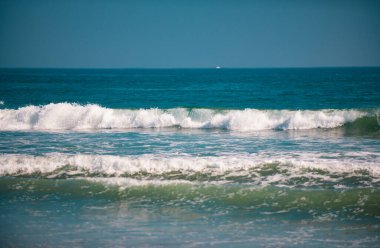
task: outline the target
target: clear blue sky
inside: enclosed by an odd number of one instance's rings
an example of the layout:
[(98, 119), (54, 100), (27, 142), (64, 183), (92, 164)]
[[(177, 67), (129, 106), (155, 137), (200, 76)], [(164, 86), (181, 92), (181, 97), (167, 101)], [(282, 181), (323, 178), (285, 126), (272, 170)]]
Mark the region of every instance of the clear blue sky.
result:
[(297, 67), (342, 66), (380, 66), (380, 1), (356, 0), (328, 0), (324, 1), (312, 0), (245, 1), (235, 0), (226, 1), (202, 0), (138, 0), (134, 1), (110, 0), (99, 1), (95, 0), (12, 0), (6, 1), (0, 0), (0, 67), (117, 68), (151, 68), (214, 67), (218, 65), (225, 67)]

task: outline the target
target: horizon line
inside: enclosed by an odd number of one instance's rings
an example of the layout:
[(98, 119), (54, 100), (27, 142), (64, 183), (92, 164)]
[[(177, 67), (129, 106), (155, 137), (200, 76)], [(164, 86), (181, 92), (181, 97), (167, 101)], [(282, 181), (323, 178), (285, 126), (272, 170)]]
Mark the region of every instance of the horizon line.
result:
[(217, 66), (213, 67), (0, 67), (0, 70), (9, 69), (28, 69), (32, 70), (34, 69), (39, 70), (37, 69), (68, 70), (180, 70), (203, 69), (213, 69), (217, 70), (230, 69), (318, 69), (341, 68), (380, 68), (380, 65), (373, 65), (371, 66), (296, 66), (282, 67), (278, 66), (268, 67), (223, 67), (217, 68)]

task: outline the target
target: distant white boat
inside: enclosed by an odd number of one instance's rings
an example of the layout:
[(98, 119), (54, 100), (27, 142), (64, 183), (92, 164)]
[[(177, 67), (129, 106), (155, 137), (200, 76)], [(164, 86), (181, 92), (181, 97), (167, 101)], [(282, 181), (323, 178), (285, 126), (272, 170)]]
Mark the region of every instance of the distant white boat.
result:
[(220, 66), (216, 66), (216, 69), (221, 69), (221, 67)]

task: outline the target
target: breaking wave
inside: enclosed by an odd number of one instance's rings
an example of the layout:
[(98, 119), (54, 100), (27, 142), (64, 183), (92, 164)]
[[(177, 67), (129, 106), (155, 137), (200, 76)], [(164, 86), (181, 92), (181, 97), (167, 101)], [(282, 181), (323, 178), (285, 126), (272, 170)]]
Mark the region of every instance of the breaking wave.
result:
[(333, 128), (350, 125), (354, 128), (368, 128), (372, 130), (379, 130), (380, 121), (378, 114), (379, 110), (366, 111), (353, 109), (343, 110), (324, 109), (320, 110), (261, 110), (255, 109), (233, 110), (198, 109), (179, 108), (169, 109), (110, 109), (95, 104), (81, 105), (73, 103), (52, 103), (44, 106), (28, 106), (15, 109), (0, 109), (0, 130), (73, 130), (96, 129), (118, 129), (141, 128), (164, 128), (171, 127), (195, 129), (222, 129), (240, 131), (277, 130), (291, 130), (325, 128)]
[[(148, 180), (152, 182), (166, 180), (171, 182), (184, 181), (191, 183), (200, 183), (204, 182), (217, 184), (234, 183), (262, 186), (272, 185), (290, 187), (307, 187), (311, 186), (334, 187), (367, 186), (374, 186), (380, 184), (380, 168), (377, 155), (366, 153), (355, 158), (355, 154), (350, 154), (345, 158), (334, 159), (321, 157), (317, 154), (302, 153), (298, 158), (280, 154), (276, 157), (263, 154), (242, 156), (202, 157), (165, 157), (146, 155), (126, 157), (105, 155), (69, 155), (56, 153), (41, 156), (21, 155), (4, 155), (0, 157), (0, 176), (13, 176), (47, 178), (76, 178), (80, 177), (91, 178), (126, 178), (140, 180)], [(360, 159), (364, 156), (374, 158), (365, 162)]]
[[(20, 192), (31, 197), (54, 197), (58, 195), (62, 198), (70, 200), (79, 198), (104, 199), (119, 201), (128, 200), (128, 204), (163, 206), (184, 206), (216, 212), (243, 208), (250, 211), (256, 211), (261, 215), (303, 214), (315, 218), (322, 218), (326, 215), (335, 218), (351, 219), (372, 216), (379, 216), (380, 163), (377, 153), (365, 152), (352, 152), (344, 158), (326, 158), (318, 154), (306, 153), (293, 157), (282, 154), (271, 156), (265, 154), (212, 157), (199, 157), (183, 156), (179, 157), (152, 155), (130, 156), (88, 155), (73, 155), (54, 153), (37, 156), (18, 154), (8, 154), (0, 156), (0, 193), (5, 195)], [(365, 157), (366, 161), (361, 160)]]

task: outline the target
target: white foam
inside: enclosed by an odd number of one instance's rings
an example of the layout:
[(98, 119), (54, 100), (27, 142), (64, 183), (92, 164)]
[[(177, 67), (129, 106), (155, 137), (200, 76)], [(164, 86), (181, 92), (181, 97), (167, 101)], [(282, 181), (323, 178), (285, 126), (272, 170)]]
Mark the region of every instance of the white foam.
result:
[[(13, 175), (29, 175), (35, 173), (47, 174), (51, 173), (55, 176), (60, 175), (62, 168), (66, 174), (76, 175), (82, 172), (112, 176), (119, 176), (137, 174), (162, 175), (166, 173), (180, 173), (183, 175), (192, 175), (196, 173), (200, 173), (215, 176), (219, 175), (226, 176), (243, 176), (257, 173), (251, 169), (260, 169), (269, 164), (279, 164), (283, 166), (282, 168), (287, 170), (286, 174), (288, 179), (294, 176), (302, 175), (311, 177), (313, 173), (303, 169), (316, 169), (325, 171), (330, 174), (337, 173), (349, 173), (354, 174), (358, 171), (367, 171), (373, 178), (380, 178), (380, 153), (370, 157), (367, 161), (363, 161), (365, 154), (352, 157), (323, 158), (323, 154), (313, 153), (292, 154), (278, 153), (274, 154), (267, 154), (243, 155), (212, 157), (192, 157), (188, 156), (168, 157), (156, 155), (127, 156), (93, 155), (69, 155), (58, 153), (52, 153), (41, 156), (21, 155), (15, 155), (7, 154), (0, 157), (0, 176)], [(321, 177), (318, 173), (314, 176)], [(272, 179), (278, 182), (278, 179), (274, 178)]]
[(157, 186), (178, 185), (182, 185), (184, 184), (189, 185), (193, 185), (196, 183), (186, 180), (161, 180), (155, 179), (157, 180), (152, 179), (148, 180), (140, 179), (127, 178), (115, 177), (112, 177), (108, 178), (77, 178), (80, 179), (85, 180), (97, 183), (99, 183), (112, 186), (116, 186), (122, 189), (127, 186), (129, 187), (138, 186), (150, 186), (152, 185)]
[(235, 110), (190, 109), (181, 108), (167, 109), (156, 109), (158, 108), (133, 110), (131, 109), (113, 109), (105, 108), (95, 104), (81, 105), (73, 103), (54, 103), (42, 106), (28, 106), (17, 109), (0, 109), (0, 130), (72, 130), (95, 129), (117, 129), (140, 128), (161, 128), (177, 126), (183, 128), (217, 128), (240, 131), (250, 131), (274, 129), (282, 129), (280, 130), (295, 129), (332, 128), (344, 125), (345, 123), (350, 122), (369, 114), (358, 110), (304, 110), (300, 111), (282, 110), (259, 110), (255, 109)]

